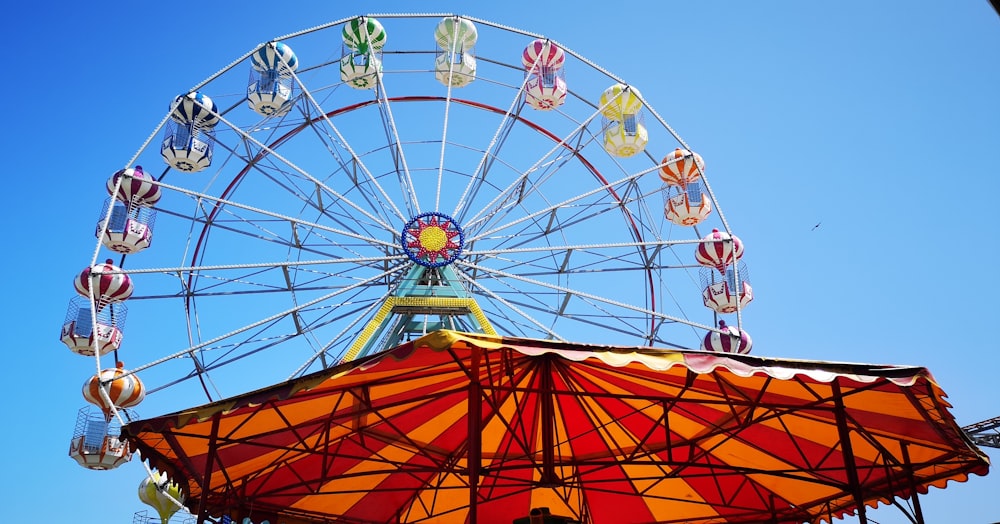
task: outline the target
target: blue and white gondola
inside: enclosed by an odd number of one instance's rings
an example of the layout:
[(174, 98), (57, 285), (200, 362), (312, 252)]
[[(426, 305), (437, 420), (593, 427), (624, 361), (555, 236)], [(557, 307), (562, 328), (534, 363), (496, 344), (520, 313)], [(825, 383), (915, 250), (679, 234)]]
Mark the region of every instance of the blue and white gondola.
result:
[(248, 87), (247, 96), (248, 104), (254, 111), (263, 116), (275, 116), (285, 114), (291, 108), (294, 92), (293, 72), (297, 69), (297, 58), (290, 47), (281, 42), (269, 42), (251, 55), (251, 62), (252, 70)]

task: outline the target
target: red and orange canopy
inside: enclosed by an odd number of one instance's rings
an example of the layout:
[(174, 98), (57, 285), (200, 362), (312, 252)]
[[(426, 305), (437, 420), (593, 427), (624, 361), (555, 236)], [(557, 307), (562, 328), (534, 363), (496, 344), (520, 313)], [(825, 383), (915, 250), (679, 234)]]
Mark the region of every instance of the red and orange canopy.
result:
[(943, 392), (924, 368), (784, 360), (691, 351), (596, 346), (439, 331), (385, 352), (232, 399), (128, 425), (124, 431), (144, 458), (185, 487), (190, 510), (197, 515), (290, 524), (332, 522), (375, 523), (510, 524), (536, 507), (585, 523), (817, 522), (857, 511), (858, 504), (875, 505), (988, 471), (989, 461), (966, 437), (949, 414)]

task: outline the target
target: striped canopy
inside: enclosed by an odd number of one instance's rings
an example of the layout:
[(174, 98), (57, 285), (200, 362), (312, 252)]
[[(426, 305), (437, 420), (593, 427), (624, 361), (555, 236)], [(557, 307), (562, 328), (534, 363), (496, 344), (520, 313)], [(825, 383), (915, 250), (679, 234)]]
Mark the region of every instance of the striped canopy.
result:
[(283, 523), (375, 523), (510, 524), (538, 508), (549, 508), (546, 522), (621, 523), (823, 522), (873, 506), (988, 471), (989, 462), (953, 421), (942, 391), (925, 368), (788, 360), (681, 350), (598, 346), (439, 331), (388, 351), (228, 400), (129, 424), (123, 431), (143, 457), (186, 489), (188, 508), (201, 519)]

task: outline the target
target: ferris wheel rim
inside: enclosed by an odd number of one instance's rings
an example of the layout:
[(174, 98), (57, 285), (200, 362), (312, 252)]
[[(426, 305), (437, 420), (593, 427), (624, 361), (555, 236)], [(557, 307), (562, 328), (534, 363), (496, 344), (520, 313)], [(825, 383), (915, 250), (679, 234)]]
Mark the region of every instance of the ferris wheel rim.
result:
[[(405, 95), (385, 98), (391, 103), (431, 102), (455, 103), (509, 117), (569, 151), (573, 152), (575, 157), (607, 191), (616, 201), (621, 202), (621, 198), (604, 175), (587, 157), (546, 127), (520, 114), (512, 114), (502, 108), (467, 98), (432, 95)], [(290, 129), (269, 144), (255, 155), (240, 171), (236, 173), (219, 196), (223, 200), (236, 189), (240, 181), (252, 171), (259, 161), (267, 157), (275, 150), (312, 125), (323, 120), (379, 104), (381, 99), (376, 98), (342, 106), (306, 120)], [(222, 207), (217, 200), (206, 218), (191, 256), (190, 268), (199, 267), (197, 261), (207, 240), (206, 236), (211, 228), (216, 214), (221, 211)], [(651, 300), (650, 309), (656, 311), (654, 276), (651, 269), (646, 267), (647, 292)], [(632, 233), (638, 241), (642, 243), (643, 235), (641, 229), (635, 224), (633, 216), (622, 206), (623, 214)], [(188, 284), (191, 288), (196, 274), (192, 271), (188, 277)], [(189, 307), (189, 302), (195, 297), (188, 294), (185, 298), (185, 308)], [(655, 329), (656, 318), (651, 318), (649, 330)], [(653, 344), (653, 338), (649, 337), (649, 344)], [(640, 251), (645, 252), (644, 247), (640, 247)]]
[[(255, 264), (215, 264), (215, 257), (203, 258), (207, 252), (213, 251), (214, 241), (210, 241), (211, 234), (217, 226), (226, 228), (218, 219), (225, 211), (232, 211), (230, 206), (239, 206), (240, 202), (231, 200), (236, 198), (241, 182), (248, 178), (253, 171), (272, 156), (284, 161), (276, 151), (295, 141), (302, 132), (312, 127), (324, 127), (317, 131), (321, 138), (333, 138), (333, 133), (340, 137), (339, 131), (330, 123), (331, 129), (318, 125), (322, 121), (357, 111), (364, 112), (367, 109), (383, 103), (387, 106), (410, 103), (445, 103), (445, 111), (453, 105), (487, 113), (502, 115), (505, 119), (510, 119), (514, 126), (523, 126), (532, 136), (542, 135), (555, 144), (553, 149), (561, 151), (551, 163), (558, 161), (565, 163), (569, 160), (583, 166), (598, 185), (597, 190), (611, 198), (609, 200), (618, 205), (616, 212), (620, 211), (617, 221), (625, 227), (620, 230), (632, 236), (632, 242), (617, 241), (594, 243), (581, 242), (577, 238), (576, 243), (566, 238), (566, 230), (575, 226), (577, 220), (586, 220), (587, 214), (571, 215), (572, 221), (558, 224), (556, 231), (565, 237), (561, 243), (539, 235), (528, 241), (502, 241), (500, 244), (489, 244), (504, 235), (494, 234), (494, 240), (483, 240), (487, 243), (475, 249), (469, 241), (469, 248), (448, 263), (470, 288), (470, 292), (481, 300), (497, 300), (502, 306), (497, 306), (496, 313), (502, 315), (512, 336), (528, 336), (525, 333), (539, 333), (538, 337), (568, 340), (557, 332), (565, 328), (558, 329), (551, 326), (557, 323), (554, 321), (547, 327), (548, 321), (539, 322), (534, 317), (563, 317), (565, 305), (571, 299), (584, 302), (584, 308), (591, 308), (589, 316), (577, 313), (578, 317), (560, 323), (563, 326), (578, 326), (605, 329), (610, 332), (617, 331), (642, 342), (635, 345), (655, 346), (661, 344), (668, 347), (684, 348), (693, 346), (674, 343), (671, 336), (662, 333), (676, 328), (670, 327), (666, 329), (662, 327), (670, 322), (683, 325), (693, 330), (706, 330), (710, 332), (723, 333), (713, 325), (705, 325), (689, 318), (685, 310), (679, 316), (670, 315), (679, 305), (672, 289), (666, 285), (661, 274), (666, 269), (678, 268), (687, 271), (690, 269), (681, 262), (674, 263), (672, 260), (653, 259), (661, 256), (669, 247), (686, 242), (669, 240), (664, 235), (668, 234), (656, 228), (663, 227), (663, 216), (659, 216), (659, 225), (656, 223), (656, 213), (649, 213), (649, 209), (636, 210), (628, 205), (649, 206), (655, 208), (655, 198), (649, 196), (659, 190), (639, 192), (638, 196), (631, 193), (633, 186), (624, 185), (623, 180), (627, 179), (609, 180), (609, 173), (617, 173), (616, 169), (637, 180), (639, 177), (660, 167), (661, 170), (666, 162), (666, 159), (657, 167), (657, 161), (648, 150), (642, 154), (653, 163), (653, 167), (639, 171), (624, 167), (616, 160), (609, 171), (605, 163), (591, 153), (608, 154), (600, 150), (600, 137), (603, 136), (604, 128), (599, 133), (587, 128), (594, 117), (577, 118), (560, 110), (550, 112), (574, 124), (579, 124), (587, 133), (577, 130), (564, 135), (552, 129), (559, 129), (544, 122), (545, 117), (539, 111), (537, 119), (520, 110), (529, 107), (523, 96), (524, 83), (518, 91), (516, 82), (493, 81), (493, 86), (517, 90), (517, 93), (511, 109), (503, 109), (503, 106), (492, 102), (492, 98), (479, 96), (453, 96), (451, 85), (448, 85), (447, 95), (412, 94), (389, 96), (384, 91), (380, 75), (375, 97), (353, 103), (346, 103), (329, 111), (326, 107), (329, 100), (337, 100), (328, 93), (333, 91), (323, 93), (323, 103), (311, 100), (314, 106), (309, 105), (302, 98), (296, 100), (304, 106), (303, 118), (289, 121), (292, 125), (283, 125), (285, 120), (269, 120), (274, 117), (268, 116), (261, 122), (261, 129), (273, 129), (262, 142), (249, 138), (251, 133), (260, 129), (232, 124), (226, 119), (231, 114), (235, 115), (232, 120), (241, 119), (237, 109), (246, 106), (246, 98), (230, 105), (220, 111), (219, 120), (244, 137), (233, 138), (231, 133), (226, 140), (233, 140), (224, 146), (229, 155), (224, 162), (245, 163), (234, 175), (222, 175), (224, 172), (220, 166), (215, 175), (224, 182), (213, 190), (218, 191), (221, 186), (221, 192), (203, 195), (208, 203), (208, 210), (203, 216), (199, 208), (194, 211), (198, 216), (181, 216), (191, 219), (197, 234), (185, 247), (190, 250), (186, 256), (188, 265), (181, 268), (169, 268), (176, 273), (185, 289), (172, 295), (137, 296), (136, 298), (181, 298), (189, 331), (187, 347), (179, 351), (172, 357), (186, 352), (193, 357), (203, 349), (218, 349), (241, 344), (241, 342), (229, 331), (215, 336), (211, 332), (204, 336), (201, 333), (192, 334), (192, 324), (197, 322), (196, 303), (204, 297), (223, 296), (228, 292), (221, 290), (217, 292), (196, 282), (206, 271), (225, 267), (249, 270), (256, 265), (259, 269), (297, 268), (336, 260), (341, 262), (356, 261), (374, 268), (377, 261), (392, 267), (380, 276), (385, 276), (386, 280), (398, 279), (416, 262), (412, 258), (408, 262), (405, 248), (398, 257), (387, 251), (383, 257), (365, 256), (361, 251), (372, 247), (390, 248), (397, 245), (403, 237), (396, 222), (407, 223), (410, 218), (421, 213), (420, 205), (415, 205), (416, 212), (396, 209), (392, 214), (385, 209), (372, 208), (372, 219), (353, 239), (363, 244), (369, 243), (356, 252), (354, 258), (334, 259), (328, 254), (326, 262), (321, 255), (317, 260), (304, 260), (302, 255), (310, 251), (301, 248), (297, 256), (292, 256), (291, 247), (286, 259), (270, 258), (273, 261)], [(643, 282), (640, 287), (637, 283), (630, 284), (639, 299), (618, 300), (611, 293), (595, 293), (587, 287), (577, 285), (588, 272), (629, 271), (637, 269), (643, 273)], [(424, 143), (441, 143), (441, 166), (437, 169), (440, 176), (445, 173), (470, 178), (470, 183), (477, 176), (476, 171), (461, 171), (456, 169), (444, 169), (444, 151), (446, 146), (464, 147), (476, 154), (493, 155), (493, 144), (483, 145), (483, 141), (467, 144), (448, 136), (449, 125), (446, 113), (443, 136), (439, 140), (428, 139)], [(538, 227), (531, 223), (536, 217), (518, 216), (517, 213), (528, 213), (519, 209), (510, 219), (490, 224), (488, 221), (480, 220), (478, 214), (471, 219), (477, 223), (468, 229), (472, 232), (478, 226), (477, 234), (486, 235), (508, 228), (509, 236), (516, 237), (522, 231), (532, 232), (531, 227)], [(342, 234), (333, 228), (323, 230), (322, 225), (317, 222), (330, 216), (320, 215), (316, 223), (299, 219), (306, 204), (311, 203), (311, 194), (291, 195), (302, 199), (298, 216), (293, 212), (289, 216), (274, 214), (270, 217), (280, 222), (282, 219), (293, 225), (304, 224), (307, 226), (307, 234), (315, 236), (316, 231), (328, 233), (332, 236)], [(422, 141), (401, 140), (398, 134), (394, 138), (398, 142), (388, 143), (372, 149), (361, 148), (357, 154), (345, 143), (344, 146), (351, 157), (344, 156), (347, 162), (361, 162), (367, 155), (397, 148), (401, 155), (403, 148)], [(361, 316), (371, 314), (380, 297), (367, 294), (366, 286), (350, 287), (358, 291), (348, 298), (334, 302), (345, 303), (353, 301), (366, 304), (355, 309)], [(575, 251), (576, 253), (584, 253), (574, 257), (574, 264), (578, 264), (582, 256), (588, 267), (574, 268), (572, 271), (562, 271), (537, 253), (559, 253), (567, 251), (565, 262), (570, 262), (569, 251)], [(551, 305), (540, 305), (541, 301), (533, 298), (531, 300), (509, 300), (513, 292), (522, 291), (528, 295), (528, 288), (518, 286), (535, 286), (530, 292), (565, 297), (563, 309)], [(275, 315), (289, 315), (289, 312), (298, 313), (300, 300), (296, 295), (300, 282), (308, 282), (307, 278), (298, 276), (306, 272), (297, 272), (295, 279), (303, 278), (303, 281), (294, 280), (287, 289), (259, 290), (259, 294), (269, 292), (289, 294), (289, 302), (297, 306)], [(355, 186), (346, 188), (345, 193), (356, 191), (354, 194), (365, 198), (375, 193), (372, 187), (377, 187), (381, 180), (390, 180), (389, 172), (366, 173), (373, 186), (359, 186), (357, 180), (354, 181)], [(565, 47), (567, 57), (573, 57), (618, 83), (626, 92), (632, 88), (606, 70)], [(201, 89), (213, 83), (223, 73), (235, 68), (236, 64), (244, 62), (253, 52), (247, 54), (195, 87)], [(489, 27), (526, 36), (541, 36), (471, 17), (461, 17), (476, 22), (485, 22)], [(500, 155), (511, 156), (511, 150), (497, 146), (498, 164), (505, 170), (515, 170), (514, 163), (508, 163)], [(292, 164), (286, 164), (291, 169), (284, 169), (275, 162), (270, 166), (271, 174), (279, 177), (294, 174), (293, 171), (299, 168)], [(337, 60), (326, 60), (299, 70), (299, 73), (327, 68), (336, 68)], [(575, 103), (584, 102), (582, 107), (589, 107), (599, 112), (602, 110), (590, 100), (571, 90), (568, 92)], [(485, 275), (485, 282), (501, 282), (509, 288), (489, 288), (476, 285), (473, 275)], [(622, 314), (619, 325), (614, 328), (596, 319), (602, 314), (613, 317), (616, 313)], [(550, 199), (549, 186), (538, 192), (543, 194), (540, 199), (553, 209), (556, 209), (559, 199)], [(636, 260), (640, 261), (637, 268), (626, 265), (633, 262), (612, 249), (630, 249)], [(164, 188), (167, 184), (161, 181), (169, 174), (172, 183), (174, 175), (187, 176), (168, 167), (156, 179)], [(328, 321), (310, 320), (304, 335), (311, 335), (313, 330), (325, 327)], [(301, 345), (307, 349), (333, 346), (333, 341), (303, 342)], [(653, 110), (654, 116), (681, 146), (687, 146)], [(512, 67), (504, 61), (478, 57), (483, 62), (520, 71), (517, 67)], [(339, 22), (334, 22), (292, 34), (303, 35), (311, 32), (335, 27)], [(548, 153), (539, 157), (538, 163), (524, 171), (513, 171), (526, 176), (547, 158)], [(339, 289), (332, 284), (321, 284), (307, 291)], [(495, 179), (487, 191), (503, 194), (502, 184), (496, 185)], [(320, 176), (325, 180), (332, 180), (339, 170), (334, 169), (333, 173), (322, 171)], [(235, 151), (243, 146), (247, 146), (252, 139), (259, 149), (247, 147), (245, 155)], [(606, 204), (601, 201), (583, 202), (580, 207), (593, 206), (595, 208)], [(548, 178), (527, 179), (531, 184), (546, 185)], [(193, 373), (177, 381), (187, 380), (197, 375), (201, 379), (197, 361)], [(347, 209), (334, 210), (334, 217), (342, 220)], [(706, 188), (711, 201), (718, 210), (718, 204), (706, 182)], [(517, 264), (524, 263), (527, 268), (522, 273), (511, 269)], [(139, 366), (140, 370), (158, 365), (163, 359)], [(217, 364), (219, 359), (213, 360), (206, 372), (226, 364)], [(455, 207), (464, 213), (464, 194)], [(434, 212), (442, 212), (448, 206), (435, 203)], [(571, 189), (571, 193), (582, 200), (587, 193), (577, 193), (577, 189)], [(287, 237), (275, 237), (274, 245), (282, 245), (281, 241), (287, 241)], [(637, 90), (634, 97), (652, 111), (652, 107), (645, 104)], [(227, 339), (226, 344), (219, 344), (218, 347), (208, 347), (216, 341)], [(135, 161), (145, 150), (145, 144), (130, 164), (138, 165)], [(388, 51), (387, 54), (405, 55), (408, 51)], [(728, 231), (728, 225), (721, 213), (718, 216), (723, 219), (723, 229)], [(305, 93), (310, 89), (304, 83), (299, 86)], [(245, 338), (252, 343), (260, 343), (249, 335)], [(386, 234), (387, 239), (378, 240), (375, 235)], [(136, 273), (154, 272), (152, 269), (140, 269)], [(576, 284), (570, 284), (561, 279), (575, 279)], [(643, 318), (644, 326), (638, 326), (636, 319)], [(483, 262), (500, 261), (494, 267)], [(231, 214), (230, 219), (240, 219), (245, 217)], [(267, 348), (253, 349), (247, 356)], [(210, 399), (213, 395), (208, 392), (203, 381), (203, 388)], [(341, 166), (346, 171), (344, 160), (337, 159)], [(594, 213), (594, 217), (602, 213), (612, 214), (606, 210)], [(393, 18), (407, 18), (405, 14), (391, 16)], [(562, 46), (554, 40), (544, 39), (552, 44)], [(387, 73), (414, 72), (418, 71), (387, 71)], [(203, 198), (194, 193), (189, 193), (192, 198)], [(426, 14), (418, 18), (428, 18), (436, 15)], [(700, 236), (696, 227), (689, 230)], [(597, 144), (598, 146), (585, 149), (588, 144)], [(124, 266), (126, 256), (123, 253), (121, 265)], [(353, 328), (353, 323), (344, 328), (344, 331)], [(739, 310), (737, 310), (737, 325), (740, 323)], [(427, 51), (417, 51), (420, 54), (433, 54)], [(578, 232), (571, 232), (569, 236), (579, 236)], [(321, 89), (330, 89), (330, 85), (321, 86)], [(440, 193), (441, 183), (439, 179), (437, 190)], [(232, 361), (244, 358), (243, 356), (233, 358)], [(167, 389), (171, 384), (164, 385), (161, 389)], [(586, 257), (595, 257), (597, 260), (588, 260)], [(334, 146), (342, 146), (333, 140)], [(470, 235), (474, 240), (481, 237)], [(302, 175), (310, 176), (300, 169)], [(322, 254), (322, 249), (313, 252)], [(310, 358), (310, 363), (319, 353)], [(341, 22), (355, 19), (345, 18)], [(255, 51), (268, 44), (258, 46)], [(294, 78), (295, 82), (301, 82), (299, 78)], [(340, 335), (333, 338), (338, 342)], [(273, 123), (271, 128), (265, 122)], [(353, 253), (350, 249), (345, 249), (346, 252)], [(131, 270), (124, 270), (126, 273), (132, 273)], [(393, 138), (386, 137), (390, 142)], [(267, 222), (260, 218), (261, 223)], [(220, 277), (221, 282), (226, 276)], [(383, 301), (387, 294), (382, 295)], [(449, 14), (443, 16), (458, 16)], [(579, 132), (579, 137), (573, 134)], [(319, 110), (318, 114), (312, 111)]]

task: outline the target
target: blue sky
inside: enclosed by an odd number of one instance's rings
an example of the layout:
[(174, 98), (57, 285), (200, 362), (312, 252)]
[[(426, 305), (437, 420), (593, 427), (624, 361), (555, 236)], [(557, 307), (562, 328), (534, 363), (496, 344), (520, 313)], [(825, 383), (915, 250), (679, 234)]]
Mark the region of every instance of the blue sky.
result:
[[(135, 463), (102, 475), (81, 469), (65, 456), (77, 409), (85, 404), (77, 391), (91, 370), (59, 342), (58, 335), (75, 274), (88, 264), (94, 252), (93, 224), (105, 197), (104, 180), (127, 161), (160, 121), (171, 99), (266, 40), (353, 14), (452, 11), (550, 36), (639, 88), (645, 98), (706, 161), (714, 189), (733, 228), (746, 245), (756, 297), (744, 320), (755, 341), (755, 354), (805, 359), (921, 365), (929, 368), (948, 395), (961, 426), (1000, 415), (994, 384), (1000, 364), (1000, 343), (993, 334), (1000, 309), (992, 281), (999, 254), (995, 215), (1000, 161), (1000, 19), (986, 0), (847, 2), (684, 2), (644, 0), (613, 7), (593, 1), (554, 5), (516, 0), (507, 2), (325, 2), (183, 5), (117, 2), (49, 6), (21, 3), (0, 24), (13, 46), (7, 54), (8, 95), (3, 147), (9, 189), (0, 196), (11, 232), (8, 310), (29, 312), (9, 318), (18, 328), (9, 352), (15, 372), (8, 392), (17, 425), (0, 436), (10, 455), (2, 489), (13, 499), (11, 521), (61, 516), (81, 523), (130, 522), (132, 513), (145, 508), (134, 495), (143, 472)], [(1000, 520), (995, 498), (1000, 486), (994, 474), (934, 491), (922, 499), (927, 522), (983, 522)], [(904, 522), (891, 508), (871, 514), (881, 524)], [(606, 85), (585, 87), (599, 93)]]

